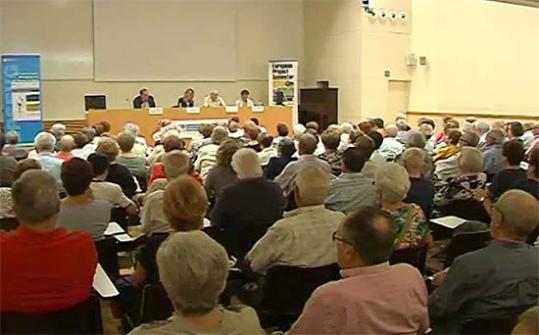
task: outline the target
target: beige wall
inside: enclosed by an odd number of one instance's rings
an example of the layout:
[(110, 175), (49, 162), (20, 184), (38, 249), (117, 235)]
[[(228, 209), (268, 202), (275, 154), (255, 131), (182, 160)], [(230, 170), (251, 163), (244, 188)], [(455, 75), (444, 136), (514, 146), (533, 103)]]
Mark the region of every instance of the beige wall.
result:
[[(87, 93), (103, 93), (107, 95), (108, 108), (126, 108), (142, 86), (148, 86), (160, 105), (172, 106), (186, 87), (193, 87), (196, 91), (196, 98), (200, 102), (211, 89), (217, 88), (228, 103), (232, 103), (237, 99), (241, 88), (249, 88), (255, 100), (267, 103), (267, 61), (274, 59), (297, 59), (303, 64), (303, 2), (299, 0), (241, 0), (228, 2), (236, 10), (236, 80), (218, 81), (209, 78), (205, 81), (121, 81), (99, 82), (94, 80), (92, 0), (0, 0), (0, 52), (39, 52), (42, 56), (42, 62), (44, 118), (48, 120), (57, 119), (84, 119), (84, 108), (83, 95)], [(185, 33), (189, 41), (196, 44), (197, 26)], [(178, 36), (168, 36), (164, 33), (156, 38), (168, 40), (173, 43), (178, 40)], [(212, 24), (201, 19), (201, 24), (207, 25), (203, 29)], [(212, 10), (211, 2), (207, 2), (208, 10)], [(300, 80), (304, 69), (300, 65)], [(175, 0), (180, 8), (182, 0)], [(130, 57), (123, 53), (117, 57)]]
[(457, 112), (499, 115), (506, 114), (535, 116), (539, 119), (539, 9), (480, 0), (413, 0), (414, 20), (412, 34), (412, 50), (419, 55), (425, 55), (428, 59), (428, 67), (417, 67), (413, 74), (410, 102), (410, 110), (417, 112), (450, 113)]

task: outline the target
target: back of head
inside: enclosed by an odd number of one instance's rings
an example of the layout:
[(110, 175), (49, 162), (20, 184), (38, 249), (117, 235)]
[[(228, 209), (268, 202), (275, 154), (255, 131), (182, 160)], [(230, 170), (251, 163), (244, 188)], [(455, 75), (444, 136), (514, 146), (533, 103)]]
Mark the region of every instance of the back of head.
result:
[(246, 125), (244, 130), (246, 135), (247, 135), (250, 140), (257, 140), (258, 137), (260, 133), (260, 129), (258, 126), (254, 125)]
[(263, 172), (262, 171), (260, 159), (257, 153), (253, 149), (247, 148), (242, 148), (235, 152), (232, 157), (232, 161), (231, 165), (233, 169), (237, 174), (239, 179), (257, 178), (262, 176)]
[[(101, 124), (103, 128), (103, 132), (107, 133), (111, 131), (111, 126), (110, 122), (106, 121), (107, 120), (103, 120), (99, 123)], [(135, 125), (135, 126), (139, 127), (136, 125)]]
[[(526, 192), (519, 190), (510, 190), (501, 195), (494, 207), (501, 216), (499, 226), (502, 229), (505, 236), (514, 239), (524, 241), (537, 226), (539, 223), (539, 202), (531, 195)], [(493, 228), (497, 225), (493, 222)], [(495, 217), (493, 221), (497, 219)]]
[(387, 163), (378, 168), (376, 175), (375, 182), (378, 191), (382, 193), (384, 200), (390, 203), (397, 203), (402, 201), (406, 197), (411, 185), (406, 169), (397, 163)]
[(361, 172), (365, 164), (366, 160), (365, 154), (361, 150), (352, 147), (345, 150), (342, 156), (342, 160), (344, 167), (345, 171), (352, 172)]
[(231, 161), (232, 161), (232, 157), (236, 151), (240, 149), (240, 145), (236, 140), (232, 139), (227, 139), (220, 145), (217, 151), (217, 155), (216, 160), (217, 165), (225, 167), (230, 167)]
[(537, 148), (533, 150), (529, 156), (528, 162), (529, 164), (529, 170), (531, 173), (533, 169), (533, 176), (538, 179), (539, 179), (539, 148)]
[(461, 172), (468, 173), (478, 173), (482, 171), (483, 167), (483, 157), (481, 153), (478, 149), (471, 147), (463, 147), (461, 150), (459, 160), (459, 165)]
[(169, 152), (175, 150), (180, 150), (180, 151), (184, 150), (185, 144), (183, 140), (178, 137), (174, 136), (169, 136), (164, 139), (163, 143), (163, 147), (165, 152)]
[(406, 120), (401, 119), (396, 122), (396, 125), (399, 131), (409, 131), (411, 128), (407, 122)]
[(80, 158), (75, 157), (63, 163), (61, 169), (61, 177), (63, 185), (68, 195), (73, 196), (81, 195), (85, 193), (88, 189), (93, 177), (93, 172), (92, 167), (90, 163)]
[(321, 139), (323, 144), (327, 151), (328, 150), (337, 150), (338, 147), (340, 143), (340, 135), (337, 131), (325, 130), (321, 135)]
[(367, 134), (372, 131), (374, 127), (374, 123), (371, 121), (363, 121), (358, 124), (359, 131), (360, 130), (363, 134)]
[(297, 124), (293, 126), (294, 136), (297, 138), (303, 134), (305, 133), (306, 129), (304, 125), (302, 124)]
[(490, 125), (487, 121), (481, 120), (480, 120), (475, 123), (475, 127), (477, 131), (481, 134), (487, 133), (490, 129)]
[(214, 128), (212, 132), (211, 139), (212, 143), (217, 144), (219, 144), (226, 139), (228, 135), (228, 132), (225, 127), (218, 126)]
[(12, 145), (16, 145), (19, 143), (20, 139), (19, 134), (15, 131), (11, 130), (6, 133), (6, 137), (5, 139), (7, 144)]
[(508, 164), (512, 166), (519, 166), (522, 160), (524, 160), (525, 150), (522, 141), (518, 139), (513, 139), (508, 141), (503, 144), (502, 154), (506, 159)]
[(294, 143), (291, 139), (285, 138), (280, 141), (278, 145), (278, 151), (281, 155), (283, 157), (292, 157), (296, 151), (296, 148)]
[(421, 149), (425, 148), (427, 142), (424, 134), (418, 131), (412, 130), (408, 133), (407, 141), (406, 139), (406, 145), (408, 148), (412, 148), (412, 147)]
[(199, 132), (203, 137), (204, 138), (209, 138), (213, 132), (214, 126), (210, 124), (201, 124), (199, 127)]
[(63, 136), (62, 136), (59, 143), (59, 147), (61, 151), (65, 152), (69, 152), (75, 148), (75, 142), (74, 138), (70, 135), (65, 135)]
[(297, 202), (299, 207), (323, 205), (330, 183), (330, 176), (328, 172), (319, 167), (308, 166), (299, 170), (295, 178), (296, 192), (297, 190), (296, 196)]
[(267, 148), (272, 146), (273, 141), (273, 137), (270, 135), (266, 133), (260, 133), (257, 139), (257, 140), (263, 148)]
[(389, 138), (395, 137), (397, 136), (398, 130), (397, 126), (393, 124), (388, 124), (387, 126), (386, 124), (385, 130), (387, 137), (391, 137)]
[(476, 132), (470, 131), (464, 131), (461, 137), (459, 142), (462, 146), (477, 147), (480, 139)]
[(77, 132), (73, 134), (72, 133), (73, 140), (74, 138), (75, 148), (82, 149), (88, 142), (88, 138), (81, 132)]
[(202, 228), (204, 216), (208, 209), (208, 202), (206, 194), (202, 186), (195, 179), (188, 175), (184, 175), (176, 178), (167, 185), (163, 199), (163, 210), (171, 226), (177, 231), (184, 231), (197, 230)]
[(509, 135), (514, 138), (515, 137), (519, 137), (523, 135), (524, 133), (524, 129), (523, 124), (517, 121), (514, 121), (507, 124), (508, 130), (508, 135)]
[(391, 254), (396, 234), (396, 230), (393, 217), (388, 212), (372, 207), (361, 207), (358, 211), (354, 212), (346, 217), (343, 226), (343, 236), (352, 246), (363, 262), (367, 265), (374, 265), (383, 263), (388, 261)]
[[(135, 137), (138, 136), (140, 129), (140, 128), (137, 124), (129, 122), (124, 125), (124, 132), (128, 132), (129, 133)], [(105, 128), (105, 126), (103, 126), (104, 133), (105, 132), (107, 132)], [(102, 123), (101, 123), (102, 125), (104, 124)]]
[(434, 127), (429, 123), (424, 123), (419, 126), (419, 131), (428, 139), (430, 139), (432, 136), (434, 132)]
[(227, 252), (222, 246), (203, 232), (198, 231), (178, 232), (173, 234), (161, 244), (156, 256), (160, 279), (176, 309), (185, 315), (209, 313), (217, 306), (219, 297), (225, 287), (229, 269)]
[(320, 128), (318, 122), (314, 121), (308, 121), (305, 127), (308, 129), (312, 129), (316, 132), (318, 133)]
[(107, 171), (109, 166), (109, 162), (106, 156), (101, 154), (95, 153), (93, 153), (89, 155), (87, 160), (91, 164), (94, 177), (102, 175)]
[(284, 137), (288, 136), (289, 132), (289, 130), (288, 126), (284, 123), (278, 123), (276, 127), (277, 129), (278, 136)]
[(422, 171), (425, 165), (425, 151), (418, 148), (412, 147), (407, 149), (403, 153), (401, 157), (401, 163), (410, 173), (412, 169), (415, 173), (416, 170)]
[(132, 132), (128, 131), (124, 131), (118, 135), (117, 141), (119, 147), (122, 152), (129, 152), (133, 149), (136, 139), (135, 135)]
[(457, 145), (459, 142), (462, 135), (462, 133), (457, 129), (450, 129), (447, 133), (448, 143), (446, 144), (451, 145)]
[(344, 122), (340, 125), (340, 129), (341, 133), (349, 134), (353, 131), (354, 127), (350, 122)]
[(119, 153), (119, 149), (118, 145), (116, 141), (110, 138), (102, 138), (99, 142), (96, 149), (96, 152), (104, 155), (108, 158), (109, 162), (114, 162)]
[(495, 144), (501, 144), (504, 142), (505, 136), (502, 130), (500, 129), (492, 129), (494, 130), (490, 130), (487, 135), (487, 140)]
[(34, 159), (25, 159), (18, 162), (15, 170), (14, 175), (15, 180), (16, 180), (25, 172), (29, 170), (41, 170), (42, 168), (40, 162)]
[(384, 120), (380, 117), (376, 117), (371, 120), (374, 125), (377, 129), (384, 129)]
[(96, 135), (96, 132), (94, 128), (85, 127), (79, 131), (86, 136), (88, 142), (92, 142)]
[[(381, 146), (383, 141), (383, 137), (381, 133), (377, 131), (372, 131), (368, 133), (368, 136), (373, 140), (374, 144), (374, 150), (378, 150)], [(382, 129), (384, 128), (379, 128)]]
[(459, 129), (460, 127), (460, 125), (458, 121), (454, 119), (451, 118), (445, 122), (444, 123), (444, 133), (446, 133), (451, 129)]
[(432, 129), (436, 128), (436, 126), (434, 120), (431, 119), (426, 117), (420, 117), (418, 121), (418, 127), (421, 128), (421, 126), (426, 125), (430, 125)]
[(178, 150), (173, 150), (166, 153), (163, 158), (163, 165), (167, 179), (171, 180), (181, 175), (187, 174), (190, 169), (190, 159), (188, 155)]
[(357, 149), (361, 151), (365, 157), (366, 160), (370, 160), (371, 156), (375, 149), (375, 145), (374, 142), (370, 137), (365, 135), (361, 135), (354, 140), (354, 145)]
[(302, 155), (307, 155), (312, 154), (315, 152), (317, 145), (317, 140), (313, 135), (306, 133), (299, 136), (299, 154)]
[(45, 151), (53, 151), (56, 143), (56, 139), (55, 138), (51, 133), (46, 132), (42, 132), (38, 134), (37, 134), (34, 140), (34, 144), (36, 149), (38, 152)]
[(19, 221), (26, 224), (38, 224), (46, 221), (50, 219), (59, 212), (60, 202), (57, 186), (55, 179), (46, 172), (39, 170), (25, 171), (20, 178), (16, 180), (12, 186), (12, 197), (14, 204), (14, 210)]
[(60, 123), (56, 123), (51, 126), (50, 131), (55, 137), (59, 138), (65, 134), (66, 126)]

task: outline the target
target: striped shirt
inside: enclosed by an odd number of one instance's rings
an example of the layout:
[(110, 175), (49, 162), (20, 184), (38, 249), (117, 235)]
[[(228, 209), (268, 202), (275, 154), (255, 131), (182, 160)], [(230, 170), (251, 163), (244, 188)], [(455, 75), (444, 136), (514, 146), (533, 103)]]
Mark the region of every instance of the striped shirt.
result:
[(332, 181), (325, 202), (326, 208), (347, 213), (357, 209), (362, 206), (374, 206), (377, 204), (376, 191), (374, 180), (365, 176), (359, 172), (345, 172), (338, 178)]

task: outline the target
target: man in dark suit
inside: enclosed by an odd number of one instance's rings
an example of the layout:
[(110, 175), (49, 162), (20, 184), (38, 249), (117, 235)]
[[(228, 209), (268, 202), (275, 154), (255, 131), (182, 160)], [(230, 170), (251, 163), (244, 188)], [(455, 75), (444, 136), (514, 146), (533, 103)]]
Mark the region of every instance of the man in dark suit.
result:
[(144, 88), (139, 91), (139, 96), (136, 97), (133, 101), (133, 108), (137, 109), (140, 108), (152, 108), (156, 106), (155, 100), (154, 100), (153, 96), (150, 95), (147, 88)]

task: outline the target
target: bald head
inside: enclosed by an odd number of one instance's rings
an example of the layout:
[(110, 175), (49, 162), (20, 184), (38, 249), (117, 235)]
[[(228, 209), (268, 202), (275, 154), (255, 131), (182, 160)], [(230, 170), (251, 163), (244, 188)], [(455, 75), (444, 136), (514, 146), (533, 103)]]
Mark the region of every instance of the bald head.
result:
[(511, 190), (506, 192), (499, 198), (494, 207), (500, 215), (494, 216), (492, 225), (493, 233), (499, 233), (506, 237), (522, 241), (526, 240), (530, 233), (536, 228), (539, 223), (539, 202), (533, 196), (526, 192), (519, 190)]
[(317, 140), (313, 135), (306, 133), (302, 134), (299, 138), (299, 154), (301, 155), (312, 154), (315, 152), (317, 145)]

